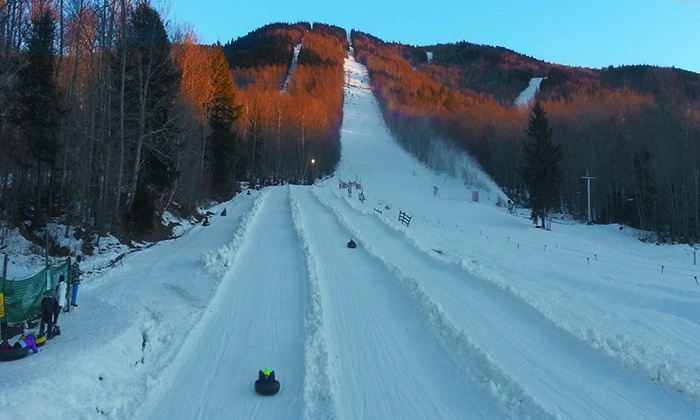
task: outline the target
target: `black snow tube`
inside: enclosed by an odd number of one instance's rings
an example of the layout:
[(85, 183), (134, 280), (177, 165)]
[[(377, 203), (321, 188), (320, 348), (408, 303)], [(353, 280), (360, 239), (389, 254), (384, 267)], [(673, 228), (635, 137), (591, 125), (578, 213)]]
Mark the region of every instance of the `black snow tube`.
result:
[(272, 381), (263, 381), (257, 380), (255, 383), (255, 389), (257, 393), (264, 395), (274, 395), (279, 391), (280, 387), (280, 382), (276, 380)]
[(11, 347), (13, 348), (6, 348), (0, 349), (0, 361), (11, 361), (21, 359), (27, 356), (29, 352), (29, 348), (17, 348)]

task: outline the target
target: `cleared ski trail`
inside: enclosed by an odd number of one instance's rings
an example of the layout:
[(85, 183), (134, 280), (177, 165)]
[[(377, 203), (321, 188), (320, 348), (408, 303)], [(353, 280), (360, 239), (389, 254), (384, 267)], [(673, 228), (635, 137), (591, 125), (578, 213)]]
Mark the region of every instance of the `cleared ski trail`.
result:
[(325, 373), (331, 377), (332, 396), (341, 418), (425, 418), (458, 419), (470, 412), (470, 417), (483, 418), (502, 417), (507, 413), (458, 367), (463, 363), (431, 333), (427, 316), (412, 305), (410, 298), (387, 268), (360, 246), (354, 250), (346, 247), (350, 234), (334, 214), (321, 205), (306, 187), (293, 188), (293, 198), (300, 210), (300, 222), (318, 277), (323, 309), (328, 358), (328, 368)]
[[(307, 305), (305, 264), (299, 241), (293, 226), (289, 201), (286, 188), (264, 190), (250, 221), (232, 254), (231, 268), (225, 275), (208, 312), (187, 339), (181, 360), (176, 360), (170, 376), (160, 393), (151, 398), (157, 402), (143, 408), (143, 418), (161, 417), (197, 419), (222, 418), (222, 413), (230, 413), (230, 418), (303, 418), (304, 340), (298, 333), (304, 330), (304, 318)], [(253, 389), (258, 370), (267, 366), (274, 369), (282, 384), (279, 394), (273, 399), (260, 398)], [(281, 248), (286, 252), (277, 252)]]

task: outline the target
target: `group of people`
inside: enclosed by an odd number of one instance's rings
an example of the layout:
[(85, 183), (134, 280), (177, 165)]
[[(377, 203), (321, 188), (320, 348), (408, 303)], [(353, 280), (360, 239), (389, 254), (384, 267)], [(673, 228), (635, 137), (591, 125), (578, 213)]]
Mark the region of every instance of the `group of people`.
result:
[[(46, 339), (51, 339), (58, 335), (61, 335), (59, 315), (68, 302), (68, 287), (64, 276), (60, 274), (57, 286), (53, 292), (48, 294), (42, 298), (41, 305), (41, 315), (39, 335), (40, 337), (46, 334)], [(76, 307), (78, 306), (77, 302), (78, 290), (80, 282), (80, 277), (82, 273), (79, 266), (81, 259), (79, 255), (71, 267), (71, 285), (72, 289), (71, 294), (70, 305)]]
[[(17, 348), (30, 348), (34, 354), (42, 351), (36, 347), (45, 340), (51, 339), (58, 335), (61, 335), (59, 316), (69, 302), (72, 307), (77, 307), (78, 290), (82, 273), (80, 266), (81, 258), (79, 255), (70, 268), (71, 281), (71, 285), (68, 286), (64, 275), (59, 276), (58, 283), (55, 289), (49, 292), (41, 299), (40, 326), (38, 336), (33, 333), (27, 335), (23, 335), (11, 346), (7, 340), (0, 341), (0, 349)], [(70, 294), (68, 287), (71, 287)], [(67, 300), (70, 295), (70, 301)]]
[[(208, 216), (205, 216), (202, 222), (202, 225), (205, 226), (209, 226), (211, 223)], [(227, 210), (225, 207), (221, 213), (221, 216), (226, 216), (227, 214)]]

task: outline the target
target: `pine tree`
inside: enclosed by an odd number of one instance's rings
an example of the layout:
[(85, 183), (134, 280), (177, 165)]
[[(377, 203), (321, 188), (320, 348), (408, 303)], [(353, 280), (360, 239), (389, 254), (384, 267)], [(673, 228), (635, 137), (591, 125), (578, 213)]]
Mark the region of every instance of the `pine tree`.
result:
[(59, 150), (58, 133), (60, 126), (61, 109), (59, 91), (55, 76), (55, 60), (53, 48), (55, 32), (55, 24), (48, 11), (32, 19), (31, 34), (26, 55), (26, 63), (17, 74), (17, 80), (12, 93), (13, 97), (11, 115), (12, 120), (19, 129), (26, 143), (31, 165), (36, 169), (36, 219), (42, 219), (42, 208), (50, 209), (50, 204), (44, 205), (43, 200), (45, 181), (52, 179), (52, 172)]
[(234, 193), (235, 183), (237, 134), (234, 129), (234, 123), (237, 116), (238, 108), (235, 103), (234, 85), (228, 67), (228, 63), (222, 49), (221, 45), (217, 44), (211, 51), (211, 60), (213, 84), (214, 89), (211, 102), (208, 107), (210, 111), (209, 120), (210, 132), (208, 136), (209, 149), (209, 158), (212, 172), (211, 191), (221, 199), (228, 199)]
[(552, 132), (545, 111), (540, 102), (536, 101), (532, 109), (532, 113), (529, 119), (528, 127), (525, 131), (530, 140), (523, 141), (523, 148), (525, 155), (525, 165), (519, 169), (524, 179), (529, 194), (528, 199), (528, 206), (531, 210), (531, 218), (535, 224), (540, 220), (542, 228), (546, 228), (545, 221), (547, 214), (551, 211), (559, 208), (560, 189), (563, 179), (559, 165), (561, 158), (560, 146), (553, 143), (552, 138)]

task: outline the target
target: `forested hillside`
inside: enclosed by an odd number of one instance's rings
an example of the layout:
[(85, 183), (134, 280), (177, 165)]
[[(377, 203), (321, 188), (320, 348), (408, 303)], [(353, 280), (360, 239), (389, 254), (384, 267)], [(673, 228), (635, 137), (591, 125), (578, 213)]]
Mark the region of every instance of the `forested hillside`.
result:
[[(340, 155), (339, 129), (342, 122), (343, 80), (343, 65), (347, 49), (347, 34), (343, 29), (323, 24), (296, 23), (268, 25), (225, 45), (224, 48), (238, 92), (240, 107), (237, 125), (244, 154), (238, 157), (246, 161), (248, 170), (245, 177), (290, 182), (300, 182), (332, 173)], [(295, 67), (291, 70), (296, 47), (298, 56)]]
[[(109, 232), (126, 239), (163, 237), (159, 221), (165, 211), (193, 212), (204, 201), (228, 199), (239, 190), (241, 181), (305, 183), (333, 172), (339, 159), (343, 96), (343, 63), (349, 47), (345, 29), (319, 23), (273, 23), (223, 45), (202, 45), (191, 30), (179, 27), (167, 28), (158, 11), (145, 2), (111, 0), (102, 2), (0, 1), (0, 215), (3, 231), (17, 225), (29, 238), (41, 243), (47, 222), (60, 221), (77, 226), (84, 236)], [(586, 218), (586, 175), (591, 175), (593, 221), (602, 223), (621, 222), (655, 233), (655, 239), (696, 243), (700, 235), (700, 75), (676, 69), (640, 65), (597, 69), (575, 68), (549, 63), (504, 48), (461, 43), (414, 47), (385, 41), (355, 30), (350, 34), (357, 59), (367, 66), (386, 121), (403, 145), (425, 162), (443, 170), (445, 150), (466, 150), (516, 202), (525, 202), (527, 192), (522, 178), (523, 142), (531, 109), (513, 105), (533, 77), (543, 78), (538, 95), (561, 155), (560, 211), (581, 219)]]
[(524, 199), (526, 192), (518, 169), (523, 165), (522, 144), (530, 110), (512, 105), (518, 94), (527, 87), (530, 77), (545, 77), (538, 94), (553, 130), (553, 141), (561, 146), (562, 158), (560, 164), (564, 179), (561, 188), (561, 210), (585, 220), (587, 209), (587, 174), (595, 178), (591, 183), (592, 220), (602, 223), (624, 223), (656, 233), (656, 239), (695, 243), (700, 239), (700, 104), (699, 97), (700, 75), (682, 70), (640, 66), (598, 69), (575, 68), (552, 64), (521, 55), (507, 49), (463, 43), (425, 47), (414, 47), (385, 42), (365, 33), (353, 32), (352, 38), (358, 59), (367, 65), (390, 126), (406, 147), (427, 162), (434, 160), (435, 143), (446, 142), (468, 150), (491, 176), (515, 199)]
[[(200, 44), (191, 28), (171, 28), (169, 34), (159, 12), (144, 2), (117, 0), (106, 2), (0, 2), (0, 176), (0, 247), (6, 231), (18, 226), (26, 237), (43, 246), (45, 224), (55, 221), (77, 226), (79, 234), (92, 239), (108, 232), (124, 239), (157, 239), (170, 234), (159, 222), (164, 211), (191, 213), (205, 200), (227, 200), (239, 190), (241, 181), (256, 182), (261, 179), (281, 179), (286, 182), (304, 182), (331, 172), (339, 157), (339, 129), (342, 119), (343, 60), (346, 53), (347, 38), (344, 30), (320, 24), (272, 25), (224, 46)], [(283, 93), (282, 85), (292, 64), (294, 46), (304, 43), (295, 71)], [(48, 238), (53, 256), (66, 253)]]

